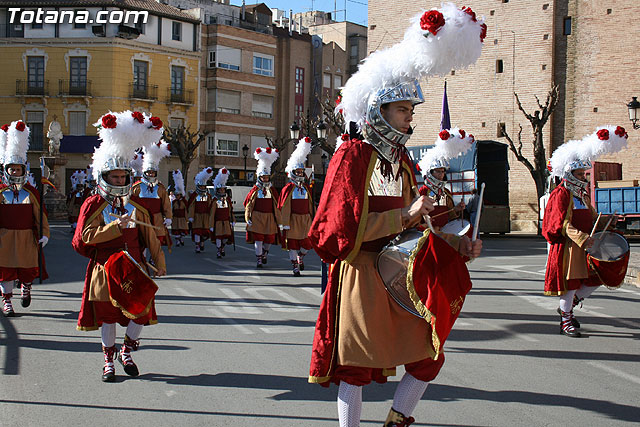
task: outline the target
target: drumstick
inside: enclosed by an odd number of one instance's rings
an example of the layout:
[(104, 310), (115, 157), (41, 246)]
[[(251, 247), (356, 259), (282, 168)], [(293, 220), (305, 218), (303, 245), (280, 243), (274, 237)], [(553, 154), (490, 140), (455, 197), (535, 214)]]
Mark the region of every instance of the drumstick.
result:
[(478, 204), (476, 211), (476, 216), (474, 224), (474, 228), (472, 236), (472, 241), (476, 241), (479, 228), (479, 223), (482, 210), (483, 198), (483, 194), (485, 189), (485, 185), (484, 181), (481, 185), (481, 187)]
[[(153, 228), (160, 231), (164, 231), (164, 228), (156, 226), (137, 220), (130, 218), (127, 220), (134, 223), (152, 228)], [(115, 218), (119, 219), (123, 219), (124, 217), (113, 213), (109, 213), (109, 215)]]
[(452, 209), (445, 211), (435, 215), (429, 217), (432, 219), (436, 218), (442, 215), (447, 214), (454, 211), (456, 209)]
[(610, 225), (613, 219), (616, 215), (617, 213), (617, 209), (611, 216), (605, 226), (603, 230), (604, 231), (606, 231)]
[(145, 261), (145, 264), (155, 273), (159, 272), (157, 271), (159, 270), (150, 263)]
[(589, 237), (593, 237), (594, 234), (596, 230), (598, 224), (601, 218), (602, 214), (603, 213), (599, 213), (596, 221), (591, 232)]

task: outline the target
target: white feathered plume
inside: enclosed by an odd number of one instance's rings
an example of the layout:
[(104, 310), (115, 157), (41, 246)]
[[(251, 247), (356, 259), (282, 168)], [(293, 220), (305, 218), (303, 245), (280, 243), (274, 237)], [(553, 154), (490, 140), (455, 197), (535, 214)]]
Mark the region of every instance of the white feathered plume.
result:
[(93, 154), (93, 176), (97, 180), (105, 167), (109, 167), (110, 160), (116, 158), (123, 159), (127, 162), (131, 162), (137, 149), (149, 143), (150, 136), (156, 134), (162, 127), (162, 122), (154, 117), (149, 117), (139, 112), (132, 112), (128, 110), (120, 113), (111, 112), (102, 116), (98, 122), (94, 124), (98, 129), (98, 133), (102, 142)]
[(4, 164), (4, 155), (6, 147), (8, 135), (7, 130), (8, 132), (9, 125), (3, 125), (0, 129), (0, 164)]
[(478, 20), (470, 8), (459, 9), (452, 3), (443, 4), (440, 10), (430, 10), (413, 17), (402, 41), (386, 49), (374, 52), (359, 65), (359, 69), (346, 83), (342, 90), (341, 102), (336, 106), (336, 112), (342, 112), (346, 123), (355, 122), (362, 128), (370, 98), (381, 89), (390, 88), (401, 82), (432, 76), (440, 76), (448, 73), (453, 69), (465, 68), (476, 62), (481, 53), (483, 39), (486, 35), (486, 26), (482, 19)]
[(205, 168), (196, 175), (194, 179), (196, 185), (205, 186), (213, 174), (213, 169), (209, 167), (208, 167), (206, 168)]
[(86, 169), (86, 176), (87, 181), (89, 181), (93, 179), (93, 167), (90, 165), (88, 165)]
[(571, 171), (571, 165), (575, 162), (592, 162), (602, 155), (615, 153), (626, 147), (628, 135), (624, 128), (620, 126), (610, 126), (599, 126), (594, 133), (586, 136), (581, 140), (570, 140), (563, 144), (554, 151), (549, 162), (552, 176), (562, 177)]
[(171, 154), (170, 149), (170, 145), (166, 141), (162, 140), (153, 142), (144, 147), (144, 153), (142, 167), (142, 171), (153, 170), (158, 170), (159, 164), (162, 159), (169, 156)]
[(29, 146), (29, 142), (30, 128), (21, 121), (13, 121), (10, 125), (7, 132), (7, 140), (4, 155), (4, 159), (3, 164), (11, 164), (9, 163), (23, 164), (27, 164), (27, 153)]
[(267, 175), (271, 175), (271, 165), (278, 159), (279, 155), (278, 150), (270, 147), (265, 148), (261, 147), (257, 147), (254, 153), (254, 157), (258, 162), (256, 172), (257, 176)]
[(467, 134), (464, 130), (457, 128), (443, 130), (440, 132), (434, 146), (426, 151), (418, 163), (418, 167), (423, 176), (432, 170), (441, 167), (448, 168), (450, 160), (462, 155), (466, 153), (471, 148), (474, 141), (473, 135)]
[(184, 184), (184, 179), (181, 171), (180, 170), (176, 170), (172, 172), (173, 176), (173, 179), (175, 187), (174, 193), (179, 194), (186, 195)]
[(36, 183), (35, 178), (33, 174), (34, 173), (29, 172), (27, 176), (27, 181), (31, 186), (36, 187)]
[(223, 166), (218, 172), (214, 180), (214, 187), (217, 188), (225, 187), (229, 177), (229, 173), (227, 169)]
[(143, 170), (143, 152), (141, 151), (136, 151), (134, 154), (130, 164), (131, 167), (134, 172), (134, 176), (138, 176), (136, 177), (142, 176)]
[(290, 176), (293, 170), (305, 167), (305, 163), (309, 154), (312, 149), (311, 139), (309, 137), (305, 137), (300, 139), (290, 157), (288, 160), (285, 170)]

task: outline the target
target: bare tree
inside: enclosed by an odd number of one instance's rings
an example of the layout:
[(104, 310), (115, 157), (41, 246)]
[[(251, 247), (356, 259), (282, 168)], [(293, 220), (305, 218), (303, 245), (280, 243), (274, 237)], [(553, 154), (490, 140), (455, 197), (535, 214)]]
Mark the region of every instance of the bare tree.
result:
[(280, 156), (276, 162), (272, 166), (272, 172), (276, 174), (284, 173), (286, 166), (286, 162), (281, 158), (287, 147), (291, 143), (292, 139), (287, 137), (272, 137), (265, 134), (265, 138), (269, 147), (276, 149), (280, 152)]
[(164, 138), (171, 146), (172, 153), (177, 154), (181, 162), (181, 170), (185, 183), (188, 182), (188, 172), (190, 164), (197, 157), (196, 153), (199, 146), (205, 138), (205, 134), (201, 134), (199, 130), (191, 132), (190, 127), (186, 128), (183, 124), (179, 127), (172, 128), (166, 128), (164, 134)]
[(316, 98), (320, 105), (322, 112), (322, 119), (328, 127), (328, 138), (320, 144), (321, 148), (326, 152), (331, 153), (335, 152), (335, 137), (342, 135), (345, 131), (345, 122), (342, 114), (335, 112), (336, 101), (328, 96), (322, 99), (316, 93)]
[(535, 183), (538, 198), (544, 196), (546, 180), (549, 173), (547, 167), (547, 159), (543, 137), (543, 130), (555, 108), (558, 101), (558, 86), (554, 85), (547, 95), (546, 101), (543, 106), (537, 96), (535, 97), (539, 108), (535, 110), (533, 114), (527, 113), (521, 104), (518, 94), (514, 93), (518, 107), (530, 123), (532, 128), (533, 136), (532, 140), (533, 150), (533, 162), (526, 157), (522, 152), (523, 148), (522, 133), (523, 130), (521, 125), (518, 133), (517, 142), (514, 142), (505, 130), (503, 130), (503, 135), (509, 143), (509, 147), (519, 161), (527, 168)]

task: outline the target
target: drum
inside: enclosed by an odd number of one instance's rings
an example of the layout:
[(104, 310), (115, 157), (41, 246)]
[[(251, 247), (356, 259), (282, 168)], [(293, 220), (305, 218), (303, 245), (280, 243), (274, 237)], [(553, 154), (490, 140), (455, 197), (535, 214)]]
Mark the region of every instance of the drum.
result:
[(613, 288), (619, 287), (624, 280), (629, 262), (630, 248), (626, 239), (619, 234), (607, 231), (603, 231), (594, 234), (594, 243), (592, 247), (586, 250), (587, 254), (587, 261), (590, 267), (595, 271), (602, 282), (605, 286)]
[(137, 261), (126, 251), (120, 251), (110, 256), (104, 266), (109, 290), (110, 298), (113, 305), (120, 308), (125, 316), (131, 319), (136, 319), (146, 315), (149, 311), (158, 288), (155, 283), (147, 274)]
[(471, 225), (469, 221), (462, 219), (457, 219), (449, 222), (440, 229), (441, 232), (449, 234), (454, 234), (460, 236), (467, 234), (471, 227)]
[(439, 354), (462, 308), (466, 296), (471, 288), (471, 281), (464, 260), (448, 242), (428, 230), (424, 232), (409, 228), (389, 243), (379, 254), (376, 260), (376, 268), (389, 295), (403, 308), (412, 314), (427, 321), (432, 329), (431, 343), (435, 351)]
[(412, 301), (407, 288), (406, 280), (410, 258), (417, 246), (419, 239), (423, 236), (423, 232), (413, 229), (409, 229), (404, 231), (387, 245), (379, 254), (376, 261), (376, 266), (388, 293), (396, 302), (406, 310), (415, 315), (421, 317)]

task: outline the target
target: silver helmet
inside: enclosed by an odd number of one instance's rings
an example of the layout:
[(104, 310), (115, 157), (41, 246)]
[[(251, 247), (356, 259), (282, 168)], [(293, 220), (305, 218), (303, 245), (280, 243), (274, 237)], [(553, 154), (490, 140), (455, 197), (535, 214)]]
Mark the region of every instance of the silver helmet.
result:
[[(143, 171), (142, 180), (144, 182), (149, 186), (153, 186), (157, 185), (158, 179), (158, 169), (148, 168), (147, 169)], [(149, 172), (155, 172), (155, 176), (153, 176), (149, 175)]]
[(381, 111), (381, 107), (385, 104), (401, 101), (410, 101), (413, 106), (423, 103), (424, 99), (421, 88), (417, 80), (399, 83), (392, 87), (379, 90), (369, 100), (367, 107), (366, 119), (363, 128), (363, 134), (367, 141), (372, 144), (385, 159), (391, 162), (396, 162), (398, 158), (397, 152), (398, 146), (404, 146), (412, 134), (412, 129), (410, 128), (408, 133), (402, 133), (391, 126), (384, 118)]
[[(21, 190), (26, 182), (28, 174), (26, 165), (21, 158), (16, 157), (14, 158), (6, 158), (3, 170), (3, 179), (4, 183), (12, 189), (17, 191)], [(9, 168), (17, 165), (21, 166), (23, 171), (22, 175), (18, 176), (11, 175), (9, 172)]]
[[(133, 172), (129, 161), (119, 157), (114, 157), (109, 159), (106, 163), (99, 168), (100, 173), (98, 174), (96, 186), (97, 193), (105, 199), (108, 203), (112, 204), (118, 199), (125, 199), (129, 196), (132, 184), (132, 174)], [(121, 186), (112, 185), (107, 180), (107, 175), (113, 170), (123, 170), (127, 173), (125, 185)]]
[(441, 168), (448, 169), (450, 165), (446, 159), (441, 158), (433, 160), (428, 170), (423, 177), (426, 185), (430, 189), (436, 193), (438, 193), (444, 189), (445, 181), (437, 179), (432, 173), (433, 170)]
[(570, 162), (565, 173), (563, 177), (565, 181), (565, 187), (572, 192), (575, 196), (580, 197), (584, 196), (587, 192), (588, 182), (580, 180), (574, 176), (573, 171), (580, 169), (590, 169), (592, 166), (591, 162), (587, 160), (577, 160)]

